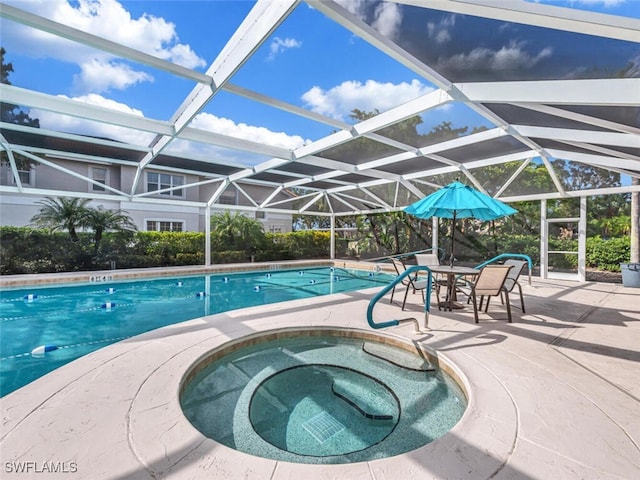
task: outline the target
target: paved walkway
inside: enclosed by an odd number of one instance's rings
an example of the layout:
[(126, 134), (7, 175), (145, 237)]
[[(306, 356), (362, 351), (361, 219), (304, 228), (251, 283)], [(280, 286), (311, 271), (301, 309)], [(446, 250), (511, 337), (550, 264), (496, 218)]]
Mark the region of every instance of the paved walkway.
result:
[[(471, 397), (464, 417), (449, 434), (415, 451), (392, 458), (350, 465), (300, 465), (247, 456), (202, 437), (181, 414), (177, 396), (182, 375), (202, 354), (230, 340), (272, 329), (307, 326), (318, 329), (328, 327), (367, 328), (365, 313), (372, 292), (356, 292), (235, 311), (173, 325), (104, 348), (67, 365), (0, 400), (2, 427), (0, 434), (0, 478), (146, 479), (167, 478), (321, 479), (328, 478), (391, 480), (411, 478), (474, 479), (640, 479), (640, 290), (609, 284), (533, 280), (532, 286), (524, 285), (527, 313), (514, 309), (514, 324), (506, 324), (506, 311), (496, 301), (477, 326), (471, 311), (435, 312), (429, 317), (432, 330), (416, 336), (409, 325), (386, 330), (387, 335), (409, 338), (427, 346), (461, 372)], [(407, 315), (385, 301), (375, 308), (376, 319), (386, 320)], [(420, 295), (409, 295), (408, 310), (421, 317)], [(59, 473), (40, 473), (57, 467)], [(29, 469), (28, 473), (15, 473), (16, 469)]]

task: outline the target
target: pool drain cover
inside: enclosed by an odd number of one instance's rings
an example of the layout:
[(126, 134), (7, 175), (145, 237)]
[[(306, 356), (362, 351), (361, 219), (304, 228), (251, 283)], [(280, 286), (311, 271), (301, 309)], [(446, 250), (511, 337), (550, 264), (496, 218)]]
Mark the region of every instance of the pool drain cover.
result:
[(325, 411), (315, 416), (302, 424), (303, 428), (309, 432), (319, 443), (323, 443), (336, 434), (345, 429), (345, 427), (331, 415)]

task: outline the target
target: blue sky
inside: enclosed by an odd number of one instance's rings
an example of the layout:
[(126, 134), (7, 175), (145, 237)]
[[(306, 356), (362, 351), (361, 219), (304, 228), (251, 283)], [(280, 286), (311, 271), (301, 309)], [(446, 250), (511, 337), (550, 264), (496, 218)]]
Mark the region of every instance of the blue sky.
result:
[[(383, 111), (436, 88), (426, 80), (403, 67), (307, 5), (302, 3), (236, 75), (231, 83), (346, 122), (352, 109)], [(511, 80), (535, 78), (580, 78), (586, 68), (619, 68), (631, 59), (640, 59), (638, 44), (608, 41), (565, 32), (544, 32), (534, 27), (506, 25), (499, 22), (432, 12), (428, 18), (418, 17), (411, 8), (373, 2), (342, 0), (346, 7), (455, 81), (477, 81), (489, 78)], [(101, 52), (56, 39), (4, 19), (0, 21), (2, 46), (7, 50), (5, 60), (13, 63), (15, 72), (9, 78), (13, 85), (144, 115), (151, 118), (167, 121), (194, 85), (190, 82)], [(28, 2), (11, 0), (7, 3), (82, 30), (101, 35), (204, 73), (254, 4), (249, 1), (199, 1), (33, 0)], [(193, 126), (293, 149), (330, 133), (333, 127), (306, 120), (222, 91), (196, 120)], [(73, 119), (62, 119), (48, 112), (33, 112), (41, 121), (41, 127), (103, 136), (144, 144), (146, 138), (116, 128), (93, 125)], [(569, 0), (543, 3), (636, 18), (640, 18), (640, 0)], [(455, 127), (493, 126), (470, 110), (454, 104), (424, 115), (424, 131), (443, 121), (451, 121)], [(198, 148), (192, 145), (182, 145), (186, 149)], [(220, 156), (236, 154), (221, 151)]]

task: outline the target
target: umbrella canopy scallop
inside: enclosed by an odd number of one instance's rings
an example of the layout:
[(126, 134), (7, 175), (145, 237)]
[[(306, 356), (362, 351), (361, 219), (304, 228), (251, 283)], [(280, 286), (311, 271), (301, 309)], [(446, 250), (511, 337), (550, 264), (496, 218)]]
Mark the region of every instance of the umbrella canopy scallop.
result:
[(493, 220), (516, 213), (516, 210), (504, 203), (457, 181), (442, 188), (405, 208), (404, 211), (419, 218), (427, 219), (432, 217), (447, 218), (475, 218), (481, 220)]
[(451, 233), (450, 265), (453, 265), (454, 255), (454, 232), (456, 218), (473, 218), (485, 221), (492, 220), (517, 213), (517, 210), (498, 200), (458, 181), (455, 181), (405, 208), (404, 212), (422, 219), (427, 219), (432, 217), (447, 218), (453, 219)]

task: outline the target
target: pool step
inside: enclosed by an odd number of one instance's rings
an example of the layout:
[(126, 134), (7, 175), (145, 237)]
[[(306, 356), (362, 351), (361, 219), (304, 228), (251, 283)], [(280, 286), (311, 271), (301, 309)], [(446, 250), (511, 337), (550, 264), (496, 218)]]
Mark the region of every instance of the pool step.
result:
[(364, 342), (362, 347), (364, 352), (368, 354), (386, 361), (402, 368), (416, 371), (427, 372), (436, 371), (436, 367), (420, 356), (403, 351), (398, 348), (387, 346), (383, 344), (371, 342)]
[(369, 419), (376, 420), (393, 420), (393, 415), (388, 414), (381, 412), (380, 405), (372, 405), (376, 398), (367, 398), (372, 396), (368, 390), (364, 390), (360, 387), (349, 382), (338, 381), (334, 381), (332, 385), (332, 390), (333, 394), (340, 398), (357, 410), (360, 414)]
[[(274, 395), (269, 392), (263, 388), (256, 389), (257, 394), (258, 394), (267, 400), (278, 412), (282, 413), (288, 411), (288, 408)], [(227, 364), (227, 368), (235, 373), (246, 382), (245, 386), (249, 384), (252, 378), (252, 375), (246, 372), (236, 364), (232, 362)]]

